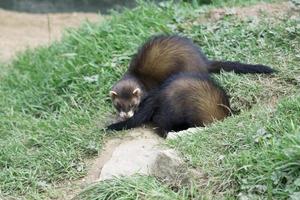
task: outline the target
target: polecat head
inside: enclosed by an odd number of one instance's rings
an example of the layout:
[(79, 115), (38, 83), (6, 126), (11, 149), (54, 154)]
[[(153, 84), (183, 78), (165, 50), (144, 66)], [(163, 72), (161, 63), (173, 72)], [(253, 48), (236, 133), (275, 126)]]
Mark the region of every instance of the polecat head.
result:
[(142, 90), (138, 83), (132, 80), (126, 79), (127, 80), (122, 80), (117, 83), (112, 89), (109, 93), (112, 100), (114, 106), (117, 110), (119, 114), (119, 115), (123, 120), (129, 118), (133, 116), (135, 111), (137, 110), (142, 98)]

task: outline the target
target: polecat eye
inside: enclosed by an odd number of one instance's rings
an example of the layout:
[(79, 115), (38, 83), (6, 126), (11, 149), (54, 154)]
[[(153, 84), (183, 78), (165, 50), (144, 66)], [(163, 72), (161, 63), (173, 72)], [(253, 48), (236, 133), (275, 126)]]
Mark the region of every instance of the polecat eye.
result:
[(121, 105), (119, 104), (115, 104), (116, 109), (119, 111), (120, 111), (121, 107)]

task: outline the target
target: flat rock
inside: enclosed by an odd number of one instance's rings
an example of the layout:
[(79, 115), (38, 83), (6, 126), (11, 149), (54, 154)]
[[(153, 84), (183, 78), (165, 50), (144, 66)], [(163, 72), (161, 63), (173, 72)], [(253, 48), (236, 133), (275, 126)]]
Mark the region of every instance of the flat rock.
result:
[[(163, 145), (165, 140), (161, 138), (150, 129), (139, 128), (129, 131), (127, 136), (123, 136), (122, 140), (118, 139), (118, 145), (111, 139), (109, 144), (114, 144), (114, 150), (107, 146), (105, 149), (110, 149), (110, 158), (105, 161), (102, 165), (101, 171), (97, 181), (101, 181), (114, 178), (114, 177), (129, 176), (137, 174), (154, 176), (165, 182), (174, 183), (181, 185), (189, 181), (191, 171), (187, 167), (184, 161), (174, 149), (170, 149)], [(109, 154), (104, 150), (103, 154)], [(99, 161), (103, 162), (105, 160), (101, 159)]]
[[(126, 134), (121, 134), (109, 139), (105, 144), (100, 156), (95, 160), (93, 162), (87, 176), (82, 181), (81, 187), (83, 188), (87, 185), (97, 182), (115, 178), (116, 177), (129, 176), (137, 174), (154, 176), (159, 180), (169, 185), (169, 186), (180, 187), (183, 185), (190, 185), (189, 183), (196, 180), (198, 184), (202, 185), (207, 183), (207, 177), (199, 170), (192, 169), (188, 168), (181, 156), (173, 149), (167, 148), (165, 144), (165, 140), (158, 136), (152, 129), (138, 128), (131, 130)], [(172, 134), (172, 139), (182, 135)]]
[(130, 175), (136, 173), (146, 174), (147, 172), (146, 167), (148, 163), (152, 162), (155, 157), (156, 153), (157, 153), (155, 149), (162, 144), (164, 140), (154, 133), (152, 129), (138, 128), (131, 130), (126, 134), (115, 135), (114, 137), (110, 138), (105, 142), (104, 147), (100, 155), (94, 160), (90, 163), (90, 167), (87, 175), (82, 182), (84, 185), (94, 183), (100, 180), (104, 180), (113, 178), (115, 176), (123, 176)]
[(116, 176), (129, 176), (138, 173), (138, 174), (147, 175), (149, 174), (149, 170), (155, 161), (159, 153), (159, 148), (156, 146), (159, 144), (158, 140), (152, 139), (145, 139), (139, 138), (131, 141), (128, 141), (119, 145), (115, 150), (112, 155), (110, 160), (103, 166), (100, 176), (100, 180), (110, 179)]

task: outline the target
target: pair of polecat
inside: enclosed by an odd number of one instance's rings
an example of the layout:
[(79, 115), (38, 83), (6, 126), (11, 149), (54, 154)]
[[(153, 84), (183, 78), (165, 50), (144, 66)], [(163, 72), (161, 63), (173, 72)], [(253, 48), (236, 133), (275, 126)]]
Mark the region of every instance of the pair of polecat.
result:
[(184, 73), (180, 73), (172, 76), (168, 79), (157, 89), (151, 90), (139, 106), (139, 108), (131, 118), (108, 126), (108, 129), (113, 130), (119, 130), (133, 128), (148, 122), (153, 122), (159, 129), (158, 133), (162, 136), (165, 137), (169, 131), (180, 131), (195, 126), (203, 126), (212, 122), (215, 120), (221, 120), (230, 115), (231, 113), (229, 101), (225, 91), (220, 87), (207, 74), (193, 73)]
[[(271, 73), (275, 71), (269, 66), (245, 64), (237, 62), (223, 61), (213, 61), (206, 58), (199, 47), (195, 45), (192, 41), (184, 37), (178, 36), (172, 36), (160, 35), (149, 39), (138, 51), (131, 61), (129, 68), (122, 79), (115, 84), (110, 92), (111, 99), (114, 105), (118, 111), (121, 118), (127, 119), (133, 116), (135, 112), (140, 113), (138, 109), (144, 108), (149, 100), (154, 98), (150, 96), (162, 96), (162, 98), (169, 96), (175, 99), (166, 98), (167, 102), (160, 106), (160, 110), (166, 110), (163, 105), (169, 109), (173, 110), (177, 110), (183, 105), (187, 108), (188, 104), (193, 104), (193, 108), (197, 107), (200, 110), (206, 110), (205, 114), (212, 116), (213, 118), (220, 119), (218, 115), (209, 108), (212, 107), (217, 108), (215, 104), (216, 100), (211, 100), (211, 95), (216, 93), (221, 90), (224, 92), (224, 95), (216, 95), (215, 98), (220, 98), (219, 101), (223, 102), (225, 97), (227, 103), (228, 101), (224, 91), (215, 85), (208, 77), (208, 73), (217, 73), (222, 70), (227, 71), (233, 71), (236, 73)], [(164, 87), (164, 89), (156, 90), (161, 85), (170, 77), (181, 72), (186, 72), (195, 74), (200, 73), (208, 78), (198, 78), (197, 81), (189, 75), (182, 74), (179, 76), (173, 76), (172, 81), (168, 81), (170, 85)], [(187, 104), (181, 104), (180, 96), (173, 96), (178, 91), (186, 89), (187, 85), (183, 84), (189, 82), (188, 86), (197, 88), (199, 90), (189, 90), (188, 96), (181, 97)], [(167, 121), (171, 124), (172, 116), (166, 115), (162, 114), (156, 114), (161, 121)], [(201, 121), (190, 124), (198, 125), (208, 123), (204, 119), (196, 118)], [(188, 101), (187, 97), (191, 99), (203, 99), (198, 101), (192, 100)], [(199, 103), (207, 97), (206, 103)], [(224, 104), (230, 109), (229, 103)], [(204, 85), (210, 85), (204, 89)], [(147, 97), (148, 91), (150, 94), (148, 99)], [(205, 92), (200, 94), (197, 91)], [(178, 120), (183, 118), (178, 116)], [(228, 115), (224, 114), (222, 118)], [(185, 111), (183, 115), (187, 115)], [(143, 106), (140, 106), (141, 101)], [(153, 90), (157, 92), (151, 92)]]
[(172, 75), (180, 72), (209, 73), (218, 73), (222, 70), (227, 71), (233, 71), (236, 73), (271, 73), (275, 71), (269, 67), (262, 65), (243, 64), (238, 62), (220, 61), (214, 61), (208, 60), (199, 47), (194, 44), (191, 40), (180, 36), (172, 36), (160, 35), (149, 39), (138, 51), (131, 61), (129, 68), (122, 79), (115, 84), (110, 92), (113, 104), (117, 109), (122, 118), (127, 118), (131, 117), (141, 101), (151, 89), (155, 88), (162, 84), (166, 79)]

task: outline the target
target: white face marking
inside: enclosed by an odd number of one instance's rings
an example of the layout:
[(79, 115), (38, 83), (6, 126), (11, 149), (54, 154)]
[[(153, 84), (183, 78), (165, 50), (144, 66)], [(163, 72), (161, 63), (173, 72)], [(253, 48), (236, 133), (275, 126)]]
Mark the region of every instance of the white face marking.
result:
[(119, 114), (121, 118), (123, 118), (127, 119), (133, 116), (134, 114), (133, 110), (128, 111), (130, 112), (125, 112), (121, 111)]
[(134, 114), (133, 110), (130, 110), (127, 114), (129, 118), (133, 116)]
[(119, 114), (121, 118), (124, 118), (126, 114), (125, 112), (121, 111)]

